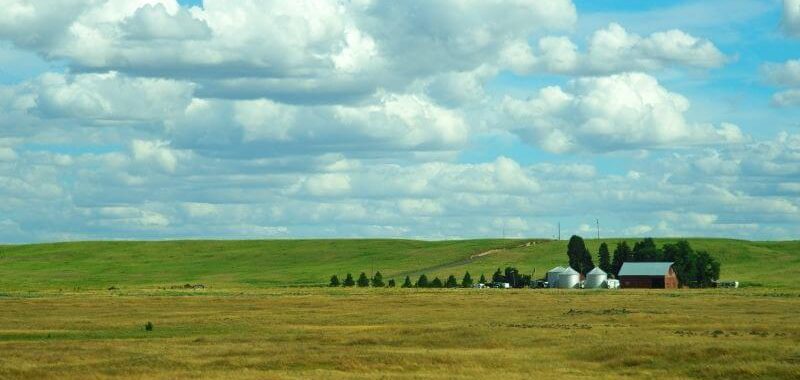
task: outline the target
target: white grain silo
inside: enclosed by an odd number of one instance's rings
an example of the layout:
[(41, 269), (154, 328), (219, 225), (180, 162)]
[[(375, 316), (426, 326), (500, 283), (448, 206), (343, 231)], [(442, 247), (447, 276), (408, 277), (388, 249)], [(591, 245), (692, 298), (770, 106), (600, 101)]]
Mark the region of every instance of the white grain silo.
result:
[(580, 274), (569, 266), (564, 271), (559, 274), (558, 279), (558, 288), (575, 288), (579, 287), (580, 279)]
[(547, 277), (548, 287), (553, 288), (557, 287), (559, 274), (563, 272), (566, 269), (560, 266), (558, 266), (554, 268), (547, 272)]
[(607, 273), (602, 270), (598, 267), (595, 267), (594, 269), (587, 273), (584, 288), (591, 289), (602, 288), (604, 283), (607, 279)]

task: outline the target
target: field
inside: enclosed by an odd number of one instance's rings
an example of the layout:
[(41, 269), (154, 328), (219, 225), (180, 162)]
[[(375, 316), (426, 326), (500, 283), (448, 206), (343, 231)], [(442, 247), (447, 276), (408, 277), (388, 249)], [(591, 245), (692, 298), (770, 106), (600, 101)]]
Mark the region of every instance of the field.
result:
[[(562, 378), (666, 378), (787, 379), (800, 377), (800, 327), (797, 323), (800, 293), (763, 291), (641, 291), (597, 292), (529, 290), (490, 290), (278, 289), (269, 291), (237, 293), (135, 294), (70, 294), (0, 300), (0, 378), (73, 379), (118, 377), (171, 379), (182, 378), (488, 378), (525, 379), (555, 376)], [(149, 333), (143, 327), (148, 320), (155, 325)]]
[[(394, 277), (399, 283), (405, 275), (417, 276), (421, 273), (444, 278), (452, 273), (460, 278), (467, 269), (476, 279), (483, 273), (490, 277), (497, 267), (516, 266), (524, 273), (535, 272), (534, 277), (542, 277), (546, 270), (566, 263), (566, 241), (516, 240), (477, 240), (430, 242), (403, 240), (268, 240), (264, 241), (179, 241), (157, 242), (97, 242), (42, 244), (0, 247), (0, 291), (83, 290), (99, 290), (111, 287), (136, 289), (166, 287), (189, 283), (199, 283), (216, 288), (257, 289), (271, 287), (325, 285), (332, 274), (354, 273), (381, 271), (386, 279)], [(769, 287), (800, 287), (800, 241), (782, 242), (758, 242), (718, 239), (688, 239), (695, 249), (707, 250), (722, 262), (722, 279), (735, 279), (750, 285), (761, 285)], [(587, 239), (587, 246), (595, 256), (600, 242)], [(619, 239), (607, 239), (612, 250)], [(657, 239), (659, 245), (676, 239)]]
[[(800, 272), (800, 243), (692, 239), (694, 248), (708, 250), (723, 262), (723, 277), (741, 280), (750, 286), (740, 289), (652, 291), (648, 290), (591, 291), (468, 289), (352, 289), (321, 287), (332, 273), (382, 270), (389, 278), (422, 273), (443, 276), (469, 270), (476, 276), (510, 264), (539, 275), (547, 268), (564, 262), (565, 241), (487, 240), (444, 242), (377, 240), (190, 242), (90, 242), (0, 247), (0, 379), (185, 378), (496, 378), (525, 379), (555, 376), (562, 378), (696, 378), (779, 379), (800, 377), (800, 288), (795, 284)], [(183, 283), (202, 283), (208, 287), (197, 290), (176, 289)], [(587, 241), (594, 253), (599, 242)], [(152, 321), (152, 332), (143, 327)]]

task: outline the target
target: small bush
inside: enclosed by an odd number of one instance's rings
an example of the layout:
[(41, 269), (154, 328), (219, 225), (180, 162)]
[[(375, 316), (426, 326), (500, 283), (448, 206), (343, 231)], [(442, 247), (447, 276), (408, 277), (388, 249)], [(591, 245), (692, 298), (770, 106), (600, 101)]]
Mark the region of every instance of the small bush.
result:
[(145, 331), (152, 331), (154, 326), (153, 326), (152, 322), (148, 321), (145, 325)]

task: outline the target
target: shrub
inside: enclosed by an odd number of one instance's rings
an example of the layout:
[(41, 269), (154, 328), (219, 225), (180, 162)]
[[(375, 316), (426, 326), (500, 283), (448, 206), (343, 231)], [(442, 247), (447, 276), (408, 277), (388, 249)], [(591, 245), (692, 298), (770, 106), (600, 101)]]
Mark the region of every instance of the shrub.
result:
[(360, 287), (369, 287), (370, 281), (369, 279), (364, 272), (361, 272), (361, 273), (357, 281), (357, 286)]
[(152, 331), (154, 326), (153, 326), (152, 322), (148, 321), (145, 325), (145, 331)]
[(341, 285), (340, 281), (337, 275), (333, 275), (330, 280), (330, 282), (329, 286), (332, 287), (337, 287)]
[(443, 286), (443, 284), (441, 280), (437, 277), (435, 277), (433, 281), (432, 280), (429, 287), (434, 288), (442, 288)]
[(409, 288), (413, 287), (413, 285), (411, 281), (409, 276), (406, 276), (404, 281), (401, 287), (404, 288)]
[(374, 287), (384, 287), (385, 285), (382, 275), (379, 271), (375, 273), (375, 274), (371, 280), (371, 285)]
[(397, 285), (396, 284), (394, 279), (390, 279), (387, 283), (387, 287), (392, 288), (393, 288)]
[(355, 282), (353, 278), (351, 273), (347, 273), (345, 280), (344, 280), (342, 285), (345, 287), (351, 287), (355, 286)]
[(484, 274), (482, 273), (479, 280), (479, 283), (486, 284), (487, 282), (487, 281)]

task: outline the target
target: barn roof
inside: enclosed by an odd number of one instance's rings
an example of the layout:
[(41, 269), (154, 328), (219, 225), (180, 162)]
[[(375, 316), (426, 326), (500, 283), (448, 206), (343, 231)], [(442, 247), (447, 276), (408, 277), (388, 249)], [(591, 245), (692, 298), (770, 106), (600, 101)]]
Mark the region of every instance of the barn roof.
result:
[(662, 276), (668, 273), (669, 269), (673, 264), (673, 262), (624, 262), (619, 272), (619, 276)]

